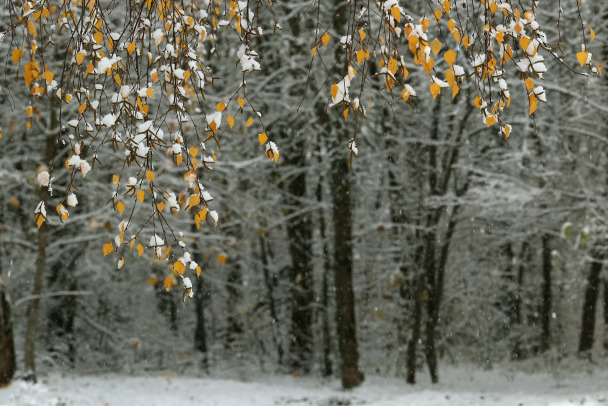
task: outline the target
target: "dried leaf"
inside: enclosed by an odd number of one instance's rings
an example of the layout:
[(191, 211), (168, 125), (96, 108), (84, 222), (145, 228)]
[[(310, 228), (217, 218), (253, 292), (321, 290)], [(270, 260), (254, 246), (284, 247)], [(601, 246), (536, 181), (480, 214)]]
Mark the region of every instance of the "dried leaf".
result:
[(327, 32), (322, 36), (321, 40), (324, 45), (327, 46), (331, 38), (331, 37)]
[(103, 250), (104, 256), (105, 256), (111, 253), (114, 249), (114, 247), (112, 242), (110, 242), (108, 243), (103, 245)]
[(268, 139), (268, 138), (265, 132), (264, 133), (260, 133), (258, 136), (258, 138), (260, 145), (263, 145)]
[(137, 193), (137, 196), (138, 200), (142, 203), (144, 202), (145, 192), (143, 190), (139, 190)]
[(185, 265), (180, 261), (176, 261), (173, 265), (174, 268), (176, 272), (180, 275), (182, 275), (185, 271)]
[(166, 291), (170, 291), (172, 286), (172, 278), (170, 275), (166, 277), (163, 282), (164, 287), (168, 290)]

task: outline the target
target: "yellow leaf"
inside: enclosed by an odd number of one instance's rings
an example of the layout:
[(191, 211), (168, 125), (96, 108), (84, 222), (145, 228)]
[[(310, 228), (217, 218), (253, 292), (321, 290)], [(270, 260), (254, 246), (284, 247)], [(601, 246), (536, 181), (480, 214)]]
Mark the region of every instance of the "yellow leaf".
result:
[(392, 58), (390, 58), (387, 67), (387, 69), (394, 75), (396, 74), (398, 67), (398, 63), (396, 59)]
[(434, 99), (440, 94), (441, 87), (436, 83), (434, 81), (430, 86), (430, 91)]
[(313, 46), (311, 49), (313, 55), (313, 59), (316, 55), (316, 46)]
[(185, 272), (185, 265), (180, 261), (176, 261), (173, 265), (174, 268), (180, 276), (181, 275)]
[(226, 263), (227, 261), (227, 255), (224, 253), (220, 253), (216, 258), (216, 263), (217, 261), (218, 265), (222, 265)]
[(139, 190), (137, 193), (137, 196), (138, 200), (142, 203), (144, 202), (145, 192), (143, 190)]
[(130, 56), (134, 51), (136, 48), (136, 44), (133, 42), (127, 46), (127, 51)]
[(455, 77), (453, 72), (453, 68), (449, 68), (445, 73), (445, 78), (448, 83), (450, 87), (454, 85), (455, 81)]
[(357, 64), (360, 64), (363, 60), (364, 59), (366, 54), (364, 50), (362, 49), (360, 49), (356, 54), (357, 60)]
[(112, 179), (112, 183), (115, 185), (118, 185), (119, 183), (119, 176), (117, 175), (113, 175)]
[(344, 118), (345, 121), (347, 121), (347, 118), (349, 109), (347, 108), (345, 109), (344, 109), (342, 114)]
[(458, 93), (460, 88), (458, 84), (457, 83), (454, 83), (453, 87), (452, 85), (452, 98), (454, 98)]
[(454, 20), (450, 19), (448, 23), (448, 27), (450, 32), (453, 32), (456, 27), (456, 22)]
[(590, 26), (590, 40), (593, 41), (595, 37), (595, 32)]
[(422, 65), (425, 70), (427, 73), (429, 75), (434, 66), (434, 59), (430, 58), (427, 62), (425, 58), (424, 58), (422, 62)]
[(391, 16), (399, 23), (401, 18), (401, 14), (399, 6), (396, 5), (391, 8)]
[(237, 100), (237, 102), (241, 108), (241, 110), (244, 106), (245, 102), (245, 100), (240, 97)]
[(232, 129), (234, 124), (234, 119), (230, 114), (227, 118), (227, 122), (228, 122), (230, 128)]
[(434, 39), (430, 44), (431, 49), (435, 56), (436, 55), (437, 55), (441, 49), (442, 48), (442, 44), (438, 39)]
[(535, 94), (533, 93), (532, 92), (529, 96), (530, 107), (529, 114), (530, 115), (532, 115), (537, 108), (537, 100), (538, 100)]
[(442, 4), (443, 7), (447, 14), (448, 12), (449, 14), (451, 7), (451, 2), (447, 0), (444, 0)]
[(522, 38), (520, 38), (519, 43), (524, 52), (526, 51), (531, 42), (530, 38), (526, 37), (527, 36), (522, 36)]
[(29, 20), (27, 25), (27, 29), (30, 34), (35, 37), (37, 36), (37, 32), (36, 27), (33, 21)]
[(33, 108), (30, 106), (29, 105), (26, 109), (26, 114), (30, 117), (32, 116), (33, 112)]
[(35, 221), (37, 225), (38, 229), (43, 224), (46, 219), (45, 218), (41, 213), (37, 213), (35, 217)]
[(474, 104), (478, 109), (481, 108), (482, 100), (478, 95), (474, 100)]
[(189, 153), (192, 157), (196, 157), (197, 156), (199, 151), (197, 147), (191, 146), (188, 151)]
[(169, 291), (171, 290), (172, 284), (172, 278), (170, 275), (166, 278), (164, 279), (163, 284), (165, 288)]
[(247, 121), (246, 123), (246, 127), (248, 127), (252, 125), (254, 121), (252, 117), (250, 116)]
[(119, 201), (116, 206), (117, 207), (117, 211), (121, 214), (123, 214), (125, 207), (124, 203), (121, 201)]
[(137, 249), (138, 253), (138, 257), (142, 257), (140, 256), (143, 255), (144, 251), (144, 247), (139, 243), (138, 242)]
[(158, 82), (159, 77), (157, 72), (153, 72), (151, 75), (152, 82), (155, 83), (157, 80)]
[(329, 34), (327, 32), (322, 36), (321, 40), (324, 45), (327, 46), (331, 38)]
[(333, 84), (330, 90), (331, 94), (333, 99), (335, 99), (339, 90), (339, 86), (338, 88), (337, 84)]
[(453, 50), (449, 49), (445, 52), (444, 57), (449, 66), (452, 66), (455, 61), (456, 57), (456, 53)]
[(148, 182), (152, 182), (154, 180), (155, 176), (155, 175), (152, 171), (148, 170), (145, 175), (148, 181)]
[(494, 115), (490, 115), (486, 117), (486, 126), (489, 127), (495, 123), (496, 123), (496, 119)]
[(268, 138), (265, 132), (264, 133), (260, 133), (258, 136), (258, 138), (260, 145), (263, 145), (268, 139)]
[(581, 51), (576, 54), (577, 59), (582, 67), (583, 67), (586, 62), (588, 58), (588, 53), (585, 51)]
[(198, 195), (191, 195), (188, 202), (188, 206), (190, 209), (200, 204), (200, 199)]
[(117, 268), (120, 269), (124, 266), (124, 257), (121, 256), (121, 259), (118, 261)]
[(46, 80), (49, 85), (52, 81), (54, 76), (54, 73), (48, 70), (45, 70), (44, 74), (43, 72), (43, 76)]
[(88, 64), (85, 72), (85, 75), (88, 75), (94, 71), (94, 67), (92, 62), (88, 62), (90, 63)]
[(158, 283), (158, 279), (155, 277), (152, 277), (148, 278), (146, 282), (151, 285), (154, 286)]
[(217, 125), (215, 121), (212, 121), (209, 125), (210, 128), (214, 135), (216, 133), (217, 129)]
[(102, 42), (103, 38), (103, 36), (101, 32), (97, 31), (93, 36), (96, 43), (96, 44), (100, 44)]
[(78, 109), (79, 115), (81, 115), (85, 112), (87, 105), (86, 107), (86, 103), (84, 103), (80, 105)]
[(86, 55), (86, 53), (77, 53), (75, 56), (76, 61), (78, 65), (81, 65), (84, 60), (84, 58)]
[(216, 104), (216, 111), (221, 112), (225, 110), (226, 106), (224, 102), (221, 102)]
[(200, 266), (197, 266), (196, 268), (196, 272), (197, 278), (199, 278), (201, 273), (201, 269)]
[(22, 55), (22, 53), (21, 49), (16, 49), (12, 51), (11, 55), (15, 65), (16, 64), (17, 64), (20, 59)]
[(425, 16), (421, 21), (422, 29), (423, 27), (423, 32), (425, 32), (427, 31), (430, 24), (430, 20), (428, 20)]
[(529, 78), (526, 78), (524, 83), (527, 90), (530, 92), (534, 86), (534, 81), (528, 77)]
[(159, 212), (162, 212), (164, 209), (164, 202), (161, 202), (157, 204), (157, 208)]
[(490, 10), (493, 15), (495, 14), (495, 13), (498, 9), (498, 5), (494, 2), (493, 1), (490, 5)]
[[(459, 30), (458, 29), (454, 29), (454, 30), (452, 33), (454, 40), (458, 43), (460, 43), (461, 39), (461, 35)], [(465, 36), (462, 41), (462, 42), (465, 47), (465, 49), (468, 49), (469, 42), (469, 38), (466, 36)]]
[(511, 131), (511, 126), (507, 124), (505, 127), (504, 132), (505, 141), (506, 140), (507, 140)]
[(112, 242), (110, 242), (108, 243), (103, 245), (103, 250), (104, 256), (105, 256), (111, 253), (114, 249), (114, 247)]
[(443, 14), (443, 13), (440, 9), (436, 9), (433, 14), (436, 21), (439, 21), (441, 18)]
[(359, 32), (360, 40), (361, 41), (362, 41), (366, 38), (366, 34), (363, 29), (360, 28), (358, 32)]

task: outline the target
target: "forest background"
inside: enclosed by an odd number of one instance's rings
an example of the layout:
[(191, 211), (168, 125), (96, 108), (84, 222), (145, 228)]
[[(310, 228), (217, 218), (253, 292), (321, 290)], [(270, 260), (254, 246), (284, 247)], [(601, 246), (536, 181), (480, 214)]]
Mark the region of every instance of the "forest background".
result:
[[(119, 195), (112, 195), (124, 156), (104, 156), (81, 184), (68, 171), (74, 146), (55, 142), (79, 126), (79, 105), (38, 99), (26, 86), (22, 92), (11, 90), (11, 80), (21, 80), (20, 63), (6, 37), (0, 45), (6, 57), (0, 102), (0, 265), (2, 306), (1, 367), (11, 369), (10, 347), (21, 376), (35, 378), (36, 371), (121, 372), (136, 374), (157, 369), (199, 374), (253, 366), (261, 371), (341, 376), (344, 387), (358, 386), (364, 374), (401, 375), (411, 384), (427, 365), (434, 381), (440, 378), (438, 363), (466, 361), (488, 366), (504, 360), (549, 359), (556, 361), (578, 354), (593, 360), (608, 351), (608, 280), (602, 270), (606, 259), (608, 102), (606, 77), (578, 75), (581, 31), (595, 30), (592, 44), (597, 60), (607, 60), (608, 6), (602, 1), (568, 1), (535, 10), (549, 39), (559, 37), (566, 56), (544, 62), (550, 73), (541, 81), (549, 100), (531, 114), (525, 87), (514, 91), (509, 109), (510, 137), (481, 120), (473, 82), (462, 82), (459, 96), (418, 91), (418, 97), (369, 92), (365, 117), (328, 108), (336, 98), (334, 55), (340, 53), (340, 26), (334, 20), (340, 3), (276, 3), (267, 18), (266, 33), (251, 40), (260, 56), (261, 70), (236, 47), (222, 46), (222, 24), (213, 23), (204, 46), (216, 83), (208, 101), (215, 107), (240, 91), (233, 120), (207, 140), (201, 163), (213, 167), (200, 178), (213, 197), (211, 216), (176, 218), (196, 265), (189, 271), (190, 289), (170, 264), (139, 251), (105, 247), (123, 230), (116, 220), (118, 199), (126, 200), (131, 221), (148, 222), (135, 205), (149, 198), (120, 183)], [(46, 198), (40, 176), (56, 160), (68, 166), (55, 165), (55, 189), (72, 188), (79, 200), (67, 222), (33, 215), (39, 201)], [(183, 168), (169, 152), (155, 163), (156, 176), (164, 175), (167, 190), (183, 190)], [(428, 74), (412, 66), (407, 81), (415, 89), (428, 88)], [(413, 1), (403, 13), (418, 16), (428, 13), (426, 1)], [(189, 112), (193, 122), (211, 124), (215, 121), (192, 104)], [(368, 80), (383, 86), (386, 78), (369, 68)], [(156, 234), (143, 234), (155, 253)], [(176, 202), (186, 214), (191, 200)], [(13, 17), (8, 6), (3, 17), (6, 25)], [(166, 122), (170, 132), (182, 124)]]

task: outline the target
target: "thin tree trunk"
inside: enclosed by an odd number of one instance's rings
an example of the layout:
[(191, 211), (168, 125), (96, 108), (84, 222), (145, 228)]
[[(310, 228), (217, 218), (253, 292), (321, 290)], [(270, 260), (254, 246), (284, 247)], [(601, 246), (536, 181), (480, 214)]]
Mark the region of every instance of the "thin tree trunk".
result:
[(265, 282), (267, 290), (267, 294), (271, 319), (274, 345), (277, 350), (278, 362), (279, 365), (283, 365), (283, 355), (284, 353), (282, 341), (279, 328), (279, 322), (276, 309), (276, 305), (274, 297), (274, 284), (269, 271), (269, 263), (266, 238), (264, 236), (260, 236), (261, 257)]
[[(196, 281), (196, 290), (194, 293), (194, 299), (196, 315), (196, 321), (194, 339), (194, 347), (197, 351), (201, 352), (203, 356), (201, 365), (204, 371), (208, 371), (208, 354), (207, 335), (205, 323), (205, 293), (206, 286), (203, 273), (201, 272)], [(193, 255), (194, 260), (202, 269), (203, 263), (203, 257), (200, 251), (201, 249), (197, 240)]]
[[(515, 326), (521, 326), (523, 321), (522, 314), (522, 305), (523, 285), (524, 275), (527, 268), (527, 265), (530, 261), (530, 251), (528, 241), (523, 241), (520, 257), (520, 263), (517, 274), (517, 281), (514, 305), (514, 316), (513, 321)], [(522, 359), (523, 356), (521, 348), (521, 340), (518, 331), (514, 338), (512, 353), (512, 359)]]
[(552, 284), (551, 280), (552, 272), (552, 259), (550, 245), (550, 237), (548, 234), (544, 234), (542, 238), (542, 270), (543, 280), (541, 289), (542, 291), (541, 318), (541, 337), (539, 349), (541, 353), (546, 351), (549, 349), (550, 341), (550, 323), (552, 307)]
[(604, 295), (603, 300), (603, 309), (604, 329), (604, 333), (603, 346), (605, 350), (608, 350), (608, 279), (604, 279), (603, 284), (603, 291)]
[(601, 258), (598, 257), (599, 254), (597, 252), (593, 254), (594, 258), (591, 263), (589, 274), (588, 274), (583, 306), (581, 328), (578, 351), (580, 353), (586, 352), (591, 350), (593, 346), (595, 328), (596, 306), (599, 291), (600, 273), (601, 275), (602, 265)]
[(416, 380), (416, 365), (417, 345), (420, 338), (420, 334), (422, 322), (422, 303), (425, 290), (425, 281), (424, 272), (421, 271), (417, 279), (414, 301), (412, 332), (410, 339), (408, 343), (406, 361), (407, 370), (406, 381), (410, 384), (415, 384)]
[[(14, 344), (12, 327), (11, 310), (10, 304), (7, 297), (6, 288), (4, 283), (0, 283), (0, 387), (8, 385), (12, 380), (16, 368)], [(2, 246), (0, 243), (0, 277), (2, 274)]]
[[(322, 351), (323, 355), (322, 362), (322, 373), (324, 377), (330, 377), (333, 373), (333, 366), (331, 358), (332, 341), (331, 336), (329, 310), (329, 286), (328, 275), (331, 270), (331, 266), (329, 250), (326, 233), (325, 217), (321, 208), (320, 219), (320, 236), (322, 243), (323, 268), (322, 279), (321, 301), (322, 313), (322, 330), (323, 334), (322, 341)], [(317, 202), (321, 205), (323, 201), (322, 182), (319, 182), (317, 190)]]

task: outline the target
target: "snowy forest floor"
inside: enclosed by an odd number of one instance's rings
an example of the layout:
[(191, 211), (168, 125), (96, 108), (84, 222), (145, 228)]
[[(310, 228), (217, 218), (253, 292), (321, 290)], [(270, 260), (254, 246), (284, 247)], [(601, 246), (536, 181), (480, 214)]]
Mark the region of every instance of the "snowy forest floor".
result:
[(359, 405), (380, 406), (406, 405), (411, 406), (448, 406), (491, 405), (500, 406), (581, 405), (592, 406), (608, 404), (608, 368), (578, 363), (576, 370), (562, 363), (553, 373), (543, 372), (534, 373), (532, 368), (515, 370), (512, 364), (485, 370), (472, 366), (445, 366), (442, 371), (442, 382), (431, 386), (427, 377), (420, 374), (420, 383), (410, 387), (401, 379), (370, 376), (361, 387), (349, 392), (340, 391), (338, 380), (326, 381), (322, 379), (252, 374), (256, 379), (199, 378), (162, 373), (146, 376), (110, 375), (86, 376), (52, 374), (42, 378), (40, 384), (33, 385), (18, 381), (0, 391), (0, 405), (31, 406), (89, 405), (108, 406), (126, 405), (133, 406), (179, 405), (266, 406), (280, 405), (301, 406), (355, 406)]

